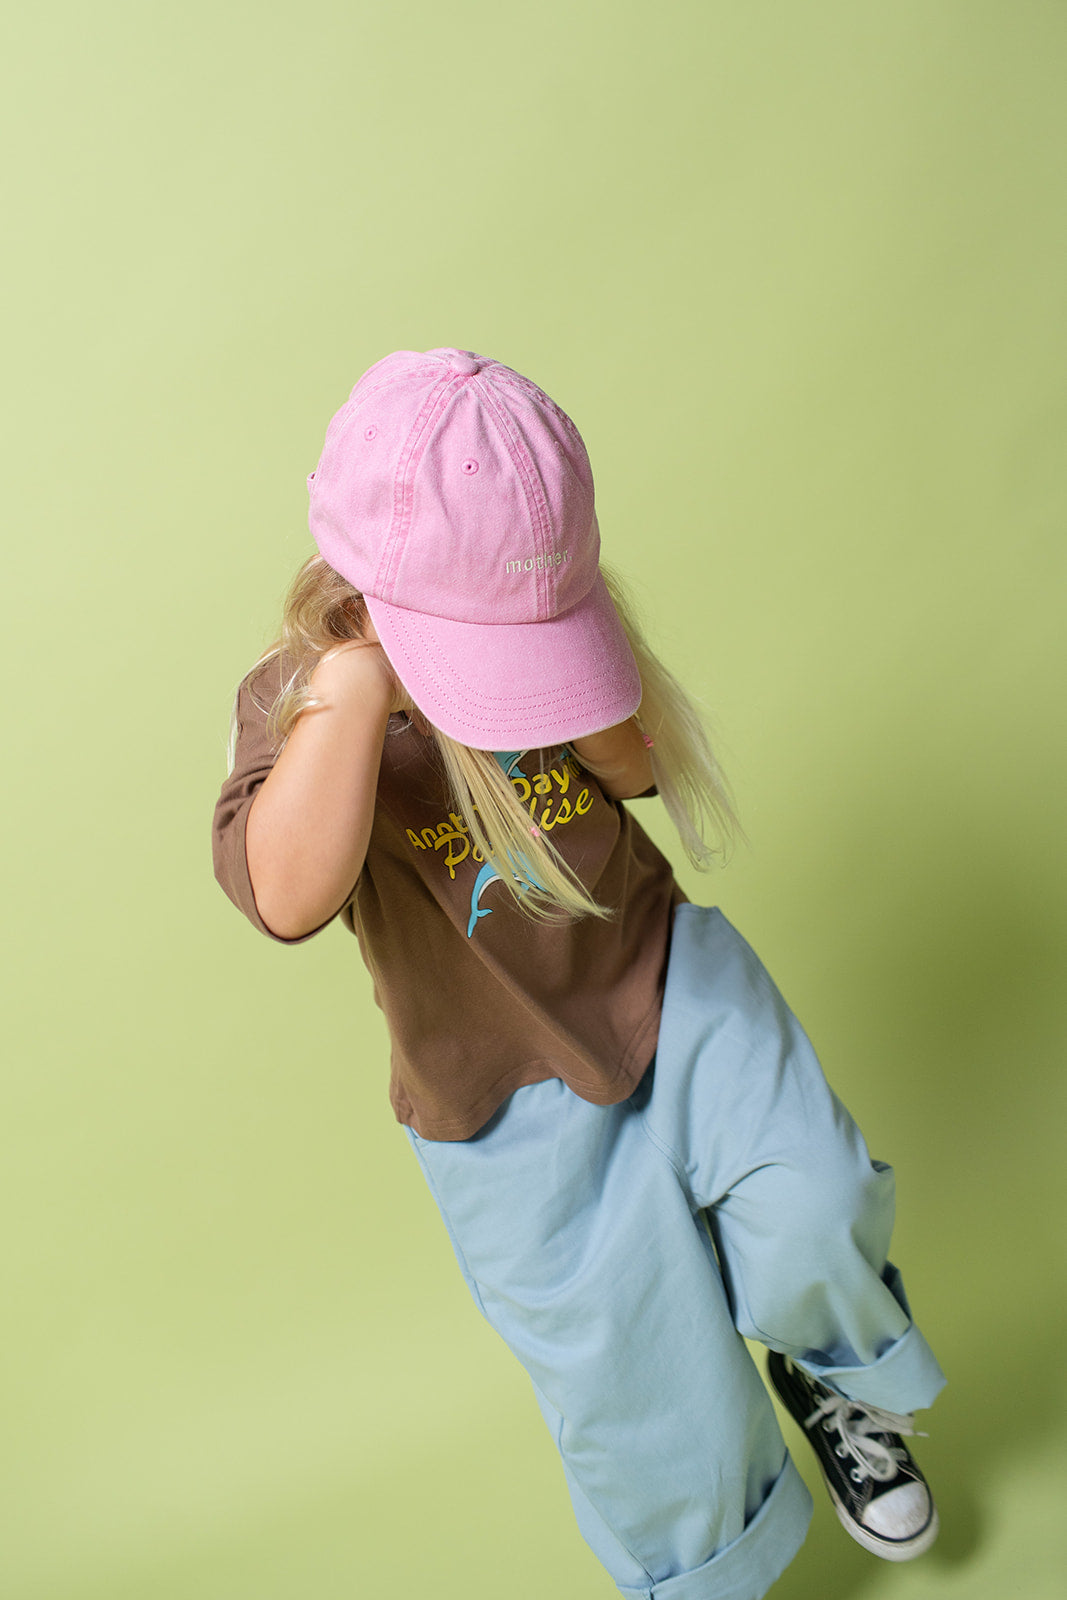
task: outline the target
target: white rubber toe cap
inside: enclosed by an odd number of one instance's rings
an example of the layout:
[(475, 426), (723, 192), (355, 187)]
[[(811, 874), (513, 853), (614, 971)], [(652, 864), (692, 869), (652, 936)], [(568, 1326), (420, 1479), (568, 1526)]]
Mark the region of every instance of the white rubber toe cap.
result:
[(883, 1538), (898, 1540), (908, 1539), (920, 1533), (929, 1520), (931, 1508), (929, 1493), (922, 1483), (912, 1482), (892, 1490), (873, 1501), (863, 1516), (863, 1525), (871, 1532)]

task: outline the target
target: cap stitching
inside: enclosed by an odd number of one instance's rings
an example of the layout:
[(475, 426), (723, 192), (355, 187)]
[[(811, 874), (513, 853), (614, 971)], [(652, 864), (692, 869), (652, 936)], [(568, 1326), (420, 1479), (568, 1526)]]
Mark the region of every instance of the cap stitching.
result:
[[(478, 708), (472, 710), (469, 704), (461, 704), (455, 692), (461, 687), (464, 695), (490, 709), (500, 705), (473, 686), (462, 684), (449, 660), (442, 655), (435, 641), (425, 635), (417, 621), (408, 621), (404, 626), (416, 638), (438, 674), (447, 680), (446, 685), (435, 684), (440, 700), (459, 714), (464, 721), (476, 727), (490, 728), (491, 724)], [(590, 685), (579, 690), (559, 693), (552, 696), (548, 705), (543, 689), (526, 693), (518, 692), (509, 697), (511, 703), (520, 707), (528, 703), (537, 702), (546, 713), (592, 706), (598, 698)]]
[(390, 599), (413, 514), (414, 492), (414, 478), (428, 443), (432, 425), (450, 400), (453, 393), (471, 380), (467, 375), (446, 374), (430, 391), (409, 430), (401, 451), (394, 479), (394, 507), (385, 549), (374, 580), (378, 590), (387, 592)]
[[(484, 397), (496, 416), (498, 425), (505, 434), (512, 460), (522, 480), (528, 507), (540, 545), (537, 555), (546, 556), (550, 547), (551, 521), (546, 494), (539, 473), (515, 421), (499, 397), (486, 385), (478, 384), (479, 389), (484, 391)], [(549, 576), (547, 562), (535, 571), (538, 594), (539, 621), (551, 616), (548, 590)]]

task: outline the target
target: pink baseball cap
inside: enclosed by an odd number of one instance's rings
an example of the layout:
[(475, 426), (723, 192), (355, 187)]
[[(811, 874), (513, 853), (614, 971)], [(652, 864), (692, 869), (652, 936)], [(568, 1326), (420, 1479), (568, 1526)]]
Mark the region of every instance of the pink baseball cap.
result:
[(497, 361), (452, 347), (393, 352), (368, 369), (330, 422), (318, 466), (308, 479), (311, 533), (325, 561), (362, 593), (383, 647), (401, 682), (429, 721), (459, 742), (487, 751), (548, 747), (612, 726), (634, 714), (642, 698), (638, 667), (598, 566), (599, 540), (592, 473), (583, 441), (571, 419), (531, 381)]

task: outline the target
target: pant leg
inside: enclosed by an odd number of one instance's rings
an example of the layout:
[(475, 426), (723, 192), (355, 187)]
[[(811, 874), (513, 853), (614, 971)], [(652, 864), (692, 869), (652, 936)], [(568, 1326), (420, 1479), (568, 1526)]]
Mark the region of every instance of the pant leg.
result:
[(480, 1132), (467, 1142), (429, 1142), (408, 1130), (476, 1303), (526, 1368), (559, 1449), (581, 1531), (625, 1595), (663, 1600), (759, 1600), (791, 1559), (807, 1530), (812, 1502), (787, 1454), (765, 1389), (734, 1324), (703, 1218), (663, 1152), (647, 1137), (632, 1100), (606, 1109), (585, 1103), (556, 1079), (518, 1089)]
[(676, 911), (663, 1016), (651, 1093), (642, 1113), (647, 1131), (677, 1165), (706, 1214), (721, 1262), (735, 1322), (744, 1335), (791, 1356), (837, 1392), (896, 1412), (908, 1412), (931, 1404), (946, 1380), (911, 1315), (899, 1273), (887, 1258), (894, 1216), (894, 1176), (887, 1164), (871, 1160), (859, 1128), (827, 1084), (809, 1041), (754, 952), (717, 909), (683, 905)]

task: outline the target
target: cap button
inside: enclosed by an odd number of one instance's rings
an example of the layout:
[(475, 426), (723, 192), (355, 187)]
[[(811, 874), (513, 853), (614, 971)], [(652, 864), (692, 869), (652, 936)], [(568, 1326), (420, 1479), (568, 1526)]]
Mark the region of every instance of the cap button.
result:
[(481, 370), (483, 363), (471, 357), (457, 354), (450, 361), (451, 370), (457, 375), (466, 376), (473, 376)]

